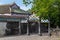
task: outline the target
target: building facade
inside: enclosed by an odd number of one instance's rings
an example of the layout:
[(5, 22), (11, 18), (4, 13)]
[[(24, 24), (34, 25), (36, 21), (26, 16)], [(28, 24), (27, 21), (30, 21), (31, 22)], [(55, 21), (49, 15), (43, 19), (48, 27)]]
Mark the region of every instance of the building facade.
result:
[[(4, 4), (2, 8), (1, 7), (0, 5), (1, 10), (2, 9), (1, 12), (0, 13), (0, 22), (5, 22), (6, 23), (5, 26), (5, 30), (3, 31), (6, 31), (2, 34), (8, 35), (12, 35), (23, 34), (28, 34), (26, 35), (33, 34), (39, 34), (39, 35), (44, 32), (47, 33), (48, 33), (48, 26), (47, 28), (48, 24), (48, 23), (41, 22), (41, 23), (40, 25), (40, 21), (35, 21), (36, 20), (36, 16), (35, 18), (33, 17), (30, 21), (30, 16), (33, 15), (29, 12), (25, 11), (21, 9), (20, 8), (20, 7), (15, 4), (17, 3), (12, 3), (14, 4), (5, 5)], [(45, 26), (46, 23), (47, 26)], [(5, 7), (6, 5), (6, 9)], [(32, 19), (33, 21), (31, 21)], [(4, 8), (4, 9), (3, 10), (3, 8)], [(8, 12), (8, 10), (9, 10), (9, 11)], [(6, 13), (6, 11), (7, 11), (7, 12)], [(43, 26), (42, 27), (42, 25), (43, 25)]]

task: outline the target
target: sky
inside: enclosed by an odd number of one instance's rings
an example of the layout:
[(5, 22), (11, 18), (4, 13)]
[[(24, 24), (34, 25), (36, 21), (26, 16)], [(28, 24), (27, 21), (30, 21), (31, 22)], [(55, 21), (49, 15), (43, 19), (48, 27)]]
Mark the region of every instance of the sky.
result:
[(31, 4), (27, 6), (26, 6), (23, 4), (23, 0), (0, 0), (0, 5), (6, 4), (10, 4), (14, 2), (22, 9), (26, 11), (29, 9), (31, 9), (32, 5)]

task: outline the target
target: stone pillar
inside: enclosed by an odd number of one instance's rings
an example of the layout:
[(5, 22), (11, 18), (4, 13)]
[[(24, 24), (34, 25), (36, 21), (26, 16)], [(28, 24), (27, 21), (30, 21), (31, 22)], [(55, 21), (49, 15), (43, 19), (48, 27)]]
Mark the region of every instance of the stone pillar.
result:
[(40, 21), (38, 21), (38, 33), (41, 37), (42, 36), (40, 26)]
[(27, 23), (27, 35), (29, 35), (29, 27)]
[(48, 35), (51, 36), (50, 24), (50, 22), (49, 20), (48, 27)]
[(28, 14), (27, 23), (27, 35), (31, 34), (29, 32), (29, 16)]
[(21, 20), (19, 20), (19, 34), (21, 34)]

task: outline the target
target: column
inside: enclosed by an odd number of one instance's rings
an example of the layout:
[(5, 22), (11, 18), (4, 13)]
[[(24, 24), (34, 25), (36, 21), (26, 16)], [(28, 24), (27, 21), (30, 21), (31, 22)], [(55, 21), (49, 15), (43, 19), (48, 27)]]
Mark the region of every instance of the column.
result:
[(41, 37), (42, 36), (40, 26), (40, 21), (38, 21), (38, 33)]
[(19, 20), (19, 34), (21, 34), (21, 20)]
[(29, 35), (29, 25), (28, 27), (29, 24), (27, 22), (27, 35)]
[(28, 14), (27, 23), (27, 35), (29, 35), (29, 16)]
[(50, 24), (50, 22), (49, 20), (48, 27), (48, 35), (51, 36)]

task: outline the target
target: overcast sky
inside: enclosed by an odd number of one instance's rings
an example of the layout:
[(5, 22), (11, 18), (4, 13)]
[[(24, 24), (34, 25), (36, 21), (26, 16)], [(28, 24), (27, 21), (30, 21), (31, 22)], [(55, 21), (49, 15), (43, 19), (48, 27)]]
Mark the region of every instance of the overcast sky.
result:
[(0, 0), (0, 5), (5, 4), (10, 4), (14, 2), (19, 6), (20, 6), (21, 9), (26, 10), (31, 9), (32, 5), (31, 7), (31, 4), (26, 7), (23, 3), (23, 1), (21, 0)]

